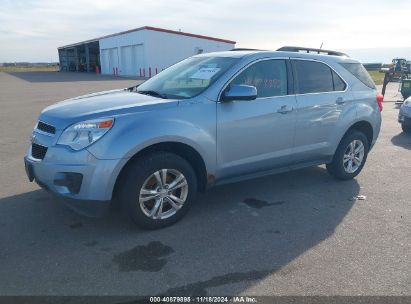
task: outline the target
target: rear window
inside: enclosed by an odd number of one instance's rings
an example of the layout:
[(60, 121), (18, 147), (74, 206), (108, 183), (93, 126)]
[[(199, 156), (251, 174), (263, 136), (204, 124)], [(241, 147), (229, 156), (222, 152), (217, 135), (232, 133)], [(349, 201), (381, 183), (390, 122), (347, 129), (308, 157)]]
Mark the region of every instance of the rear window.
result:
[(374, 83), (372, 79), (369, 75), (368, 73), (361, 63), (341, 63), (342, 66), (369, 88), (375, 89), (376, 88)]

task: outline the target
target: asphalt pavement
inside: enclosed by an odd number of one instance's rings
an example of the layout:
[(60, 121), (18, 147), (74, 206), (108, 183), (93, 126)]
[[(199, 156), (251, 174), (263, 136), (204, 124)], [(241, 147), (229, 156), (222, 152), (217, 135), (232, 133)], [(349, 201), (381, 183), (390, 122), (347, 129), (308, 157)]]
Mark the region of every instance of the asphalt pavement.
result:
[(104, 218), (97, 219), (80, 216), (69, 209), (57, 199), (27, 180), (24, 170), (23, 157), (29, 144), (29, 137), (41, 109), (59, 100), (91, 92), (130, 86), (138, 80), (99, 76), (91, 74), (34, 72), (26, 73), (0, 74), (0, 263), (0, 295), (220, 295), (411, 295), (411, 223), (411, 135), (405, 135), (397, 122), (398, 105), (393, 102), (400, 97), (395, 84), (390, 84), (384, 106), (381, 134), (361, 174), (354, 180), (342, 182), (334, 179), (320, 166), (218, 187), (198, 196), (198, 200), (186, 217), (175, 225), (158, 231), (145, 231), (138, 228), (119, 212), (115, 212)]

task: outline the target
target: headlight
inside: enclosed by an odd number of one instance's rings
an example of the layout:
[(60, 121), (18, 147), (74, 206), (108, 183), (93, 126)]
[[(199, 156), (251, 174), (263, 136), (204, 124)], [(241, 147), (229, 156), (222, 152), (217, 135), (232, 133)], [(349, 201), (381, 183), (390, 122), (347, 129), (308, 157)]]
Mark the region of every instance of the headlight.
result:
[(104, 118), (102, 119), (98, 119), (85, 121), (72, 125), (63, 131), (57, 143), (57, 144), (70, 146), (73, 149), (77, 151), (87, 147), (92, 144), (98, 140), (102, 137), (110, 130), (114, 123), (114, 118)]

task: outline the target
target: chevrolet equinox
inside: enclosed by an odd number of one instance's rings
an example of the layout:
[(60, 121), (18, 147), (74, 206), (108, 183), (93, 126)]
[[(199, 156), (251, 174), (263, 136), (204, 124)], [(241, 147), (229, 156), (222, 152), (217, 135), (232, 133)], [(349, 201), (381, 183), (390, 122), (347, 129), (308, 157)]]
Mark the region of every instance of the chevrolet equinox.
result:
[(382, 98), (369, 75), (360, 63), (339, 52), (292, 47), (284, 47), (277, 51), (237, 50), (196, 55), (170, 67), (138, 86), (86, 95), (66, 100), (47, 107), (41, 113), (32, 134), (31, 144), (25, 157), (25, 168), (30, 181), (35, 180), (41, 187), (65, 197), (77, 208), (91, 209), (108, 206), (110, 202), (120, 203), (128, 215), (141, 227), (151, 229), (167, 226), (182, 218), (195, 200), (196, 193), (214, 185), (248, 179), (310, 166), (325, 164), (329, 173), (337, 179), (345, 180), (354, 178), (363, 168), (368, 154), (379, 134), (381, 122)]

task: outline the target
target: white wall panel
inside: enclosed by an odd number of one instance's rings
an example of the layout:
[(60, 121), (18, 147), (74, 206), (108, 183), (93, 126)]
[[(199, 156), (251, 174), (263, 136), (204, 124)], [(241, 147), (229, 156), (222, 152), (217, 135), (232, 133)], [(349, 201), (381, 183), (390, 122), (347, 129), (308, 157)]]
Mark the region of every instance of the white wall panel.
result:
[[(234, 48), (235, 44), (207, 39), (182, 35), (178, 34), (145, 29), (105, 38), (99, 40), (101, 58), (102, 74), (112, 74), (112, 68), (118, 68), (120, 75), (126, 75), (139, 76), (140, 70), (145, 71), (145, 75), (149, 76), (149, 69), (154, 76), (157, 70), (159, 72), (173, 64), (186, 58), (197, 54), (199, 50), (203, 50), (203, 53), (229, 50)], [(108, 49), (111, 51), (106, 53)]]
[(205, 53), (221, 51), (226, 51), (234, 48), (235, 44), (228, 43), (205, 39), (168, 33), (155, 31), (147, 31), (146, 57), (146, 64), (147, 68), (151, 67), (153, 71), (156, 67), (160, 71), (184, 59), (197, 54), (200, 49)]

